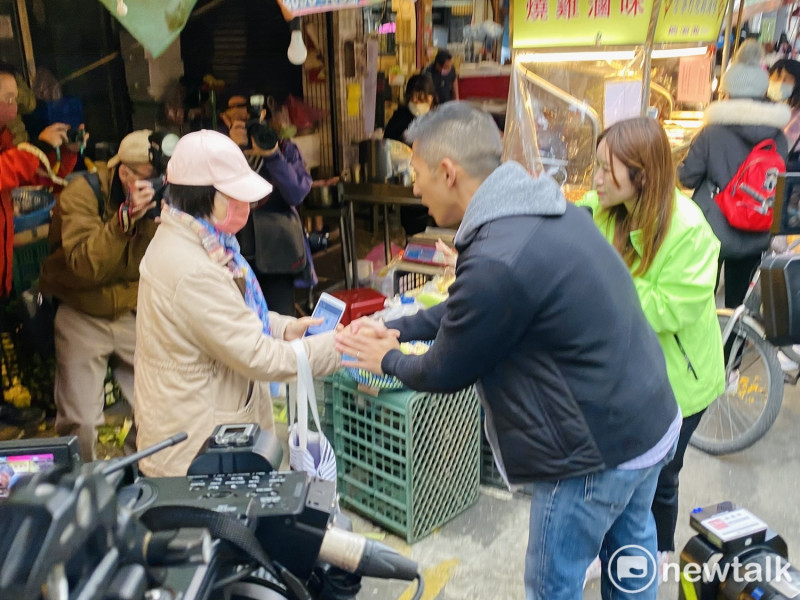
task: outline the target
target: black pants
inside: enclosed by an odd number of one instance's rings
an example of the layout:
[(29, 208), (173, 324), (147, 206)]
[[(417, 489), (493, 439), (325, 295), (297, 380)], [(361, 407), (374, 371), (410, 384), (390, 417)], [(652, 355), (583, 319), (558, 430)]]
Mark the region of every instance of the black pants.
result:
[(742, 258), (727, 258), (719, 261), (717, 279), (718, 285), (720, 273), (724, 267), (725, 305), (726, 308), (735, 308), (742, 304), (750, 283), (751, 278), (761, 262), (761, 254)]
[(294, 305), (294, 281), (296, 276), (292, 274), (273, 274), (267, 275), (256, 273), (257, 278), (259, 282), (269, 310), (283, 315), (295, 317), (296, 313)]
[(657, 534), (657, 551), (674, 551), (674, 537), (678, 516), (678, 498), (679, 474), (682, 467), (685, 453), (691, 437), (698, 425), (705, 410), (684, 418), (681, 427), (675, 457), (666, 465), (662, 469), (659, 476), (656, 490), (651, 509), (655, 519)]

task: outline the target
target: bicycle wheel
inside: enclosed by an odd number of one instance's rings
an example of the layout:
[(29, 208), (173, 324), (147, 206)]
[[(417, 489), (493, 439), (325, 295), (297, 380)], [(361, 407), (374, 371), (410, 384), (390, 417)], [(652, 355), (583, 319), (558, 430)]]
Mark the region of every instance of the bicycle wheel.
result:
[[(752, 327), (740, 319), (732, 332), (728, 343), (730, 350), (726, 368), (727, 390), (708, 407), (690, 441), (691, 445), (709, 454), (716, 455), (727, 454), (745, 449), (760, 439), (773, 424), (780, 410), (783, 394), (783, 374), (774, 348)], [(731, 316), (729, 310), (717, 313), (722, 330)]]

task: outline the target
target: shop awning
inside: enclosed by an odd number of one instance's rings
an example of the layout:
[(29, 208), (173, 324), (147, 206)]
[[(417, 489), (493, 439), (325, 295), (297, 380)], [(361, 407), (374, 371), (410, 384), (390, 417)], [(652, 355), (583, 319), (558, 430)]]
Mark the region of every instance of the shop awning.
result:
[(160, 56), (180, 34), (187, 22), (197, 0), (99, 0), (102, 4), (145, 49), (155, 57)]
[[(102, 4), (154, 58), (160, 56), (180, 34), (187, 22), (198, 0), (99, 0)], [(362, 7), (383, 2), (383, 0), (283, 0), (284, 7), (296, 16)], [(215, 5), (225, 1), (217, 0), (210, 3)], [(200, 10), (209, 8), (208, 4)], [(262, 0), (270, 2), (279, 0)]]

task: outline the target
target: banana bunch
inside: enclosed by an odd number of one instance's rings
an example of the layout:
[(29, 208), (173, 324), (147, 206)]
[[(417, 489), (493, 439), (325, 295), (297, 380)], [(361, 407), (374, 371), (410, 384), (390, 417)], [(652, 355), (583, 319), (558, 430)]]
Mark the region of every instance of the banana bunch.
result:
[(29, 390), (21, 384), (19, 378), (14, 377), (12, 381), (12, 386), (3, 392), (4, 400), (7, 402), (11, 403), (17, 408), (29, 408), (31, 404), (31, 395)]

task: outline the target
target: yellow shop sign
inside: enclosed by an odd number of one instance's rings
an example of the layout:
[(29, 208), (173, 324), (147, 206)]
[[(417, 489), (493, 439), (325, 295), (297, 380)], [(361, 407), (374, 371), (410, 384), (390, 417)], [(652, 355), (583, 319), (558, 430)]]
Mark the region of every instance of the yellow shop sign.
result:
[(717, 41), (728, 0), (663, 0), (659, 17), (656, 27), (655, 43), (696, 42), (710, 42)]
[(645, 42), (653, 4), (652, 0), (514, 0), (513, 11), (512, 45), (516, 49), (529, 48), (607, 45), (626, 45), (641, 44)]

